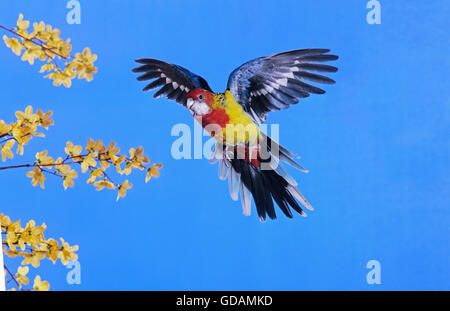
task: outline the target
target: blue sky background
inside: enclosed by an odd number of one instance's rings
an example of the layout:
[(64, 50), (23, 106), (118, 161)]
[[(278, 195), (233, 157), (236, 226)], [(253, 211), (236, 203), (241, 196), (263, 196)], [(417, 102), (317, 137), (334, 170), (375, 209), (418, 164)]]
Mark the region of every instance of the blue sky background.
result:
[[(20, 12), (30, 21), (44, 21), (61, 29), (63, 38), (70, 37), (76, 52), (87, 46), (98, 55), (98, 73), (91, 84), (77, 79), (71, 89), (56, 88), (39, 74), (39, 66), (25, 64), (5, 46), (0, 46), (1, 75), (0, 80), (0, 120), (13, 121), (14, 112), (29, 105), (54, 112), (55, 126), (50, 128), (45, 139), (34, 138), (26, 147), (24, 156), (8, 163), (25, 163), (33, 160), (35, 152), (47, 149), (54, 157), (63, 154), (66, 140), (85, 145), (87, 137), (117, 142), (124, 150), (142, 144), (153, 162), (162, 162), (164, 167), (160, 178), (144, 184), (144, 174), (134, 173), (130, 180), (135, 186), (118, 204), (112, 191), (97, 192), (85, 182), (86, 176), (79, 177), (74, 188), (64, 191), (59, 179), (48, 177), (45, 191), (31, 186), (26, 170), (4, 171), (0, 174), (1, 211), (25, 224), (30, 218), (47, 224), (47, 237), (63, 237), (72, 244), (78, 244), (82, 275), (81, 285), (66, 284), (66, 267), (43, 260), (38, 272), (56, 290), (351, 290), (450, 289), (449, 128), (449, 1), (381, 1), (382, 16), (381, 25), (367, 25), (366, 1), (205, 1), (82, 1), (82, 25), (67, 25), (65, 1), (8, 1), (0, 3), (0, 24), (13, 26)], [(207, 160), (174, 160), (171, 156), (171, 127), (178, 122), (193, 124), (190, 114), (183, 107), (164, 99), (156, 100), (141, 90), (144, 85), (135, 81), (134, 59), (144, 57), (157, 58), (181, 65), (205, 77), (215, 91), (224, 91), (229, 72), (247, 60), (281, 51), (310, 47), (329, 48), (340, 57), (335, 85), (326, 87), (327, 94), (306, 99), (291, 109), (271, 114), (268, 121), (280, 124), (281, 143), (302, 156), (301, 164), (310, 170), (309, 175), (293, 171), (302, 191), (316, 209), (306, 218), (287, 219), (279, 212), (279, 220), (260, 223), (255, 215), (243, 217), (239, 203), (230, 199), (226, 183), (217, 179), (217, 165), (210, 165)], [(366, 263), (373, 258), (381, 263), (381, 285), (368, 285)], [(5, 259), (13, 268), (16, 261)]]

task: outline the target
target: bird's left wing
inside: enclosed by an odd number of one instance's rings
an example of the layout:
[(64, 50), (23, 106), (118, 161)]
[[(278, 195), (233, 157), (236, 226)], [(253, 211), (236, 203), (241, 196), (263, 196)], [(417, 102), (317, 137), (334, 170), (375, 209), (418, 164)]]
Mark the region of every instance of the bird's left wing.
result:
[(153, 96), (157, 98), (165, 96), (169, 99), (175, 100), (181, 104), (186, 105), (186, 95), (190, 90), (198, 88), (204, 89), (212, 92), (212, 91), (205, 79), (180, 66), (153, 59), (139, 59), (135, 62), (142, 64), (142, 65), (133, 69), (133, 72), (144, 73), (136, 79), (139, 81), (155, 80), (142, 89), (146, 91), (161, 87)]
[(323, 62), (335, 60), (339, 57), (334, 55), (326, 54), (330, 50), (326, 49), (302, 49), (279, 53), (270, 56), (257, 58), (246, 63), (237, 68), (230, 74), (227, 87), (238, 102), (243, 108), (252, 118), (255, 122), (260, 123), (264, 122), (269, 111), (275, 111), (286, 108), (298, 102), (298, 98), (308, 97), (311, 93), (316, 94), (323, 94), (325, 91), (304, 81), (327, 84), (332, 84), (336, 81), (314, 72), (325, 73), (337, 72), (337, 68), (329, 65), (319, 64)]

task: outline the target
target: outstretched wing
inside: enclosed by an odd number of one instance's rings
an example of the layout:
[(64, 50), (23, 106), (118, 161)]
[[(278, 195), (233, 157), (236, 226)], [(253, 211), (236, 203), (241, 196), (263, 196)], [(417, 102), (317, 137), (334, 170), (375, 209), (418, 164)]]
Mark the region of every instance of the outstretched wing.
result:
[(317, 87), (304, 82), (305, 81), (327, 84), (333, 84), (335, 81), (325, 76), (311, 72), (321, 72), (330, 73), (338, 71), (336, 67), (318, 63), (339, 59), (337, 55), (325, 54), (331, 50), (325, 49), (301, 49), (280, 53), (265, 57), (262, 57), (249, 61), (233, 71), (230, 75), (227, 87), (238, 102), (248, 114), (252, 117), (254, 121), (260, 123), (264, 122), (269, 111), (276, 111), (287, 108), (292, 104), (298, 103), (298, 98), (303, 98), (307, 97), (311, 94), (323, 94), (325, 91)]
[(133, 72), (144, 73), (136, 79), (139, 81), (155, 80), (143, 88), (143, 91), (148, 91), (161, 87), (152, 97), (158, 98), (164, 96), (165, 96), (169, 99), (174, 100), (186, 106), (186, 95), (190, 90), (198, 88), (204, 89), (212, 92), (212, 91), (205, 79), (180, 66), (153, 59), (139, 59), (135, 62), (142, 64), (142, 65), (133, 69)]

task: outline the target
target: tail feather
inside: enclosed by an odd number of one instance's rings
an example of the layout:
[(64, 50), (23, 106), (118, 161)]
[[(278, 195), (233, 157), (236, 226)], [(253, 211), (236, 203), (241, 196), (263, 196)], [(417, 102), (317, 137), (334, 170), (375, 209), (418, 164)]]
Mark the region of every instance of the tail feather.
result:
[(279, 160), (273, 155), (272, 154), (271, 164), (270, 165), (274, 171), (275, 171), (287, 181), (288, 181), (288, 183), (294, 187), (296, 187), (298, 184), (294, 178), (286, 171), (282, 165), (280, 165)]
[[(282, 211), (287, 217), (292, 218), (293, 216), (290, 207), (303, 216), (306, 216), (301, 206), (296, 200), (296, 197), (302, 204), (307, 203), (306, 207), (310, 206), (300, 193), (297, 188), (293, 186), (281, 175), (272, 169), (267, 169), (263, 170), (258, 168), (242, 159), (231, 159), (231, 165), (233, 170), (240, 175), (241, 183), (241, 190), (247, 190), (251, 193), (255, 202), (256, 210), (261, 221), (265, 221), (267, 216), (272, 219), (276, 219), (276, 214), (273, 201), (274, 200)], [(241, 198), (244, 209), (245, 206), (244, 214), (248, 214), (248, 199), (243, 196), (241, 191)], [(299, 198), (303, 198), (301, 201)]]
[(232, 199), (232, 200), (237, 201), (240, 188), (241, 181), (240, 180), (240, 174), (239, 174), (233, 169), (231, 169), (230, 175), (228, 179), (229, 189), (230, 195)]
[[(251, 195), (255, 203), (257, 213), (261, 221), (265, 221), (268, 216), (271, 220), (277, 218), (273, 200), (288, 218), (293, 218), (291, 208), (301, 215), (306, 216), (302, 206), (308, 209), (313, 210), (311, 206), (297, 188), (297, 183), (294, 179), (281, 164), (280, 160), (289, 163), (293, 162), (300, 166), (292, 159), (298, 156), (281, 146), (267, 137), (270, 158), (266, 160), (261, 159), (261, 163), (267, 164), (263, 169), (262, 165), (256, 166), (247, 159), (242, 159), (232, 152), (228, 154), (223, 146), (215, 146), (221, 149), (216, 152), (222, 152), (222, 159), (219, 165), (219, 176), (222, 180), (228, 177), (228, 184), (231, 198), (237, 201), (239, 192), (244, 215), (250, 215), (251, 209)], [(274, 154), (272, 148), (277, 144), (275, 148), (279, 148), (279, 153)]]
[(243, 183), (241, 185), (241, 195), (242, 207), (244, 215), (249, 216), (250, 216), (251, 212), (251, 204), (250, 191), (245, 187)]
[(292, 186), (281, 176), (274, 171), (270, 170), (264, 170), (266, 176), (270, 179), (270, 183), (272, 187), (278, 186), (277, 193), (281, 195), (282, 200), (285, 202), (301, 215), (306, 217), (306, 215), (301, 207), (295, 199), (289, 190)]
[(270, 150), (273, 156), (274, 151), (278, 155), (279, 159), (293, 167), (303, 172), (308, 173), (308, 170), (303, 167), (293, 159), (296, 158), (300, 158), (298, 155), (290, 151), (273, 140), (269, 137), (261, 133), (262, 135), (262, 139), (267, 142), (267, 147), (269, 152)]
[(251, 193), (255, 202), (256, 207), (259, 218), (263, 221), (266, 219), (266, 213), (272, 219), (276, 218), (273, 202), (270, 196), (270, 192), (266, 192), (265, 181), (261, 170), (256, 169), (255, 167), (244, 160), (240, 159), (233, 159), (231, 162), (232, 166), (241, 176), (241, 180), (243, 184)]

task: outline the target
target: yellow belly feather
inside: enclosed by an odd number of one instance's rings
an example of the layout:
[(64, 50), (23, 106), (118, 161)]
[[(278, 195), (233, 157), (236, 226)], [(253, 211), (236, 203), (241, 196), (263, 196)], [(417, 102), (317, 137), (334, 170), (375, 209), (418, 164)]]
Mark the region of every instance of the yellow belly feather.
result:
[(223, 94), (214, 94), (214, 103), (213, 108), (225, 108), (225, 111), (230, 119), (228, 125), (223, 130), (223, 134), (224, 142), (227, 144), (237, 145), (242, 144), (256, 145), (259, 137), (259, 128), (236, 101), (232, 94), (228, 90)]

